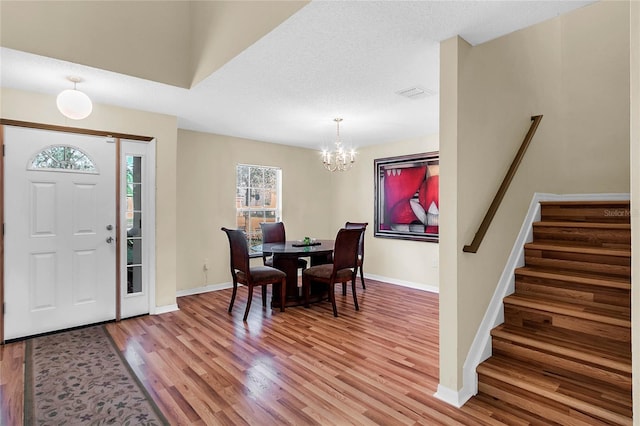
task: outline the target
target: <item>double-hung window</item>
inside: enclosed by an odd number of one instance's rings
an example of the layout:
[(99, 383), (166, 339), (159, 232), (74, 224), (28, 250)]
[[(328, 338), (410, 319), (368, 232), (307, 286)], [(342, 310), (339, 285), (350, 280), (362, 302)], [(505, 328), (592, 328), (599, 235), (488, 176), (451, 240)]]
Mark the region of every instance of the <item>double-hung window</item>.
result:
[(251, 255), (256, 255), (262, 253), (262, 236), (260, 222), (276, 222), (281, 220), (281, 169), (274, 167), (238, 164), (237, 169), (236, 212), (236, 227), (245, 231)]

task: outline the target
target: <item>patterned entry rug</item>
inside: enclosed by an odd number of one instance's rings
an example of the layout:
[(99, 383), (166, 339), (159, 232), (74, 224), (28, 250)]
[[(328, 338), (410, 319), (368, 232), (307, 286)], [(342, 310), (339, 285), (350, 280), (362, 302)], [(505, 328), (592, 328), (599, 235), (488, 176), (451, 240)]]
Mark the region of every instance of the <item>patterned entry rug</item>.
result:
[(25, 425), (168, 425), (167, 421), (134, 374), (104, 327), (100, 325), (37, 337), (26, 341), (25, 380)]

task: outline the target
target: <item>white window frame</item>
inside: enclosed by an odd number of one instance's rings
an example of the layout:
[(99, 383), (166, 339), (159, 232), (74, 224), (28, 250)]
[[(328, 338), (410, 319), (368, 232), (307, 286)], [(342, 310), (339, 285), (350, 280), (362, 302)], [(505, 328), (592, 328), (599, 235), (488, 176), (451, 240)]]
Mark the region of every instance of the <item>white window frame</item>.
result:
[[(120, 314), (122, 319), (147, 313), (152, 314), (159, 313), (156, 306), (156, 232), (156, 198), (155, 194), (156, 182), (156, 140), (145, 142), (122, 139), (121, 144), (120, 162), (121, 166), (120, 177), (120, 272)], [(127, 267), (133, 265), (127, 265), (127, 243), (128, 239), (127, 230), (127, 191), (126, 156), (133, 156), (142, 157), (142, 210), (144, 214), (142, 222), (142, 268), (143, 286), (142, 291), (128, 294), (127, 289)]]
[[(262, 255), (261, 244), (262, 235), (258, 224), (264, 220), (256, 219), (250, 214), (253, 212), (273, 212), (273, 217), (275, 222), (281, 221), (282, 215), (282, 169), (279, 167), (260, 165), (246, 164), (236, 164), (236, 228), (245, 230), (245, 232), (251, 256), (258, 256)], [(249, 176), (252, 169), (270, 169), (276, 171), (276, 177), (277, 181), (275, 187), (275, 206), (269, 207), (263, 205), (253, 206), (248, 206), (244, 205), (241, 194), (243, 192), (247, 202), (252, 193), (254, 193), (266, 190), (265, 187), (255, 187), (251, 185), (251, 177), (248, 178), (248, 186), (240, 185), (238, 178), (240, 167), (249, 167)], [(249, 221), (249, 230), (247, 233), (247, 218)]]

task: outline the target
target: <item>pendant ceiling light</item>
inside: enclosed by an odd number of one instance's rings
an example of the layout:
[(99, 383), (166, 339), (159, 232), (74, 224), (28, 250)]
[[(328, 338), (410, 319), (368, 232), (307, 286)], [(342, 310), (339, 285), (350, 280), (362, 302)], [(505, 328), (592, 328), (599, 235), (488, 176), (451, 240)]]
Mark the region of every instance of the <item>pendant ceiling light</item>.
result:
[(68, 89), (63, 91), (57, 96), (56, 103), (59, 110), (63, 115), (71, 119), (78, 120), (84, 119), (90, 115), (92, 111), (92, 101), (86, 94), (76, 89), (76, 84), (82, 81), (82, 78), (72, 76), (67, 79), (75, 84), (74, 85), (73, 89)]
[(331, 172), (336, 171), (346, 171), (352, 168), (355, 161), (355, 157), (356, 153), (353, 149), (346, 151), (342, 144), (342, 141), (340, 135), (340, 122), (344, 120), (341, 118), (335, 118), (334, 120), (337, 126), (337, 131), (334, 151), (324, 150), (322, 153), (322, 159), (324, 167)]

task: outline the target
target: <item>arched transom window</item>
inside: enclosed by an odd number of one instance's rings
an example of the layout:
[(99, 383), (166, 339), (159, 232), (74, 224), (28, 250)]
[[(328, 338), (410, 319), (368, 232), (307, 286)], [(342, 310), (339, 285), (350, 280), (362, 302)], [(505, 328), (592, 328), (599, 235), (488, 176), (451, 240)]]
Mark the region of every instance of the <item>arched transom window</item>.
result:
[(71, 171), (85, 173), (97, 173), (98, 171), (94, 163), (87, 154), (78, 148), (66, 145), (54, 145), (46, 148), (36, 154), (31, 161), (28, 168), (32, 170), (67, 171)]

